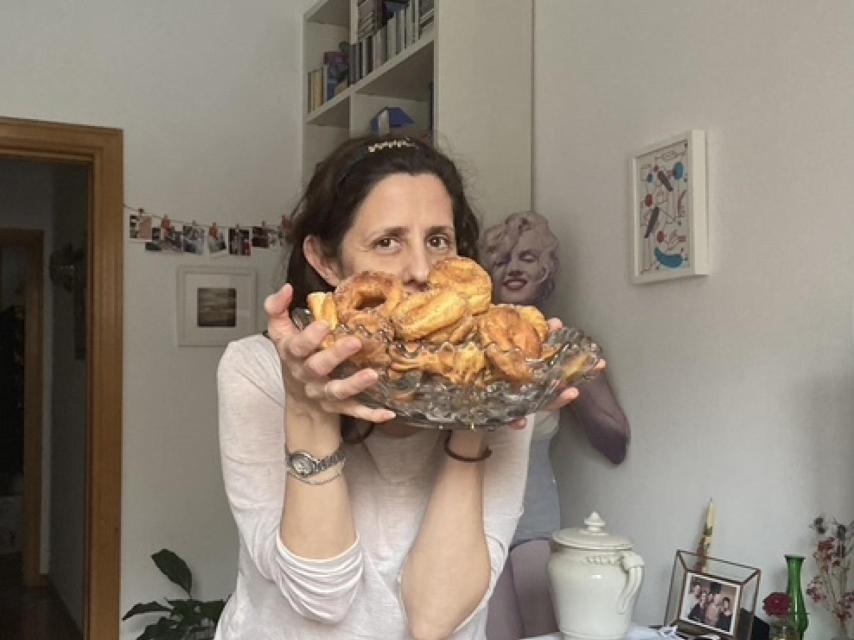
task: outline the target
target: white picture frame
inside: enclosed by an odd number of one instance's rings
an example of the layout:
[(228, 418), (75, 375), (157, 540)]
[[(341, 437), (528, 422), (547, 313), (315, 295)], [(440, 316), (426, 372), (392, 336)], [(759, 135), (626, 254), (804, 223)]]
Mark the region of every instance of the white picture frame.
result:
[(243, 267), (193, 266), (185, 265), (177, 269), (177, 333), (179, 346), (221, 346), (256, 332), (256, 273), (253, 268)]
[(685, 277), (707, 275), (709, 271), (709, 231), (707, 198), (708, 190), (706, 150), (706, 133), (702, 130), (691, 130), (641, 149), (630, 160), (631, 191), (631, 281), (640, 284)]

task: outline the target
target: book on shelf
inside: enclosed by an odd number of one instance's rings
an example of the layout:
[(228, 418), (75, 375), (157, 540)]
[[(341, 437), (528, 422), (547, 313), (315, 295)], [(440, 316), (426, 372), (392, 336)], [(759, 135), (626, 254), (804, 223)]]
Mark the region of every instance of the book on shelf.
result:
[(422, 34), (432, 28), (434, 12), (434, 0), (362, 0), (358, 5), (358, 19), (357, 42), (349, 44), (349, 55), (351, 63), (349, 69), (349, 84), (354, 84), (409, 47), (417, 43)]
[[(323, 63), (319, 68), (309, 71), (307, 77), (307, 112), (313, 111), (342, 92), (350, 83), (350, 64), (348, 52), (340, 50), (323, 52)], [(342, 43), (343, 49), (349, 49), (349, 45)]]

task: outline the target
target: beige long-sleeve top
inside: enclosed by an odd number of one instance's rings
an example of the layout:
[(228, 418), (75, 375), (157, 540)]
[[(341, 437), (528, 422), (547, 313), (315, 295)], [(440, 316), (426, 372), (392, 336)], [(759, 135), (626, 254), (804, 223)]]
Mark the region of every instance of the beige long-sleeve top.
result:
[[(440, 432), (426, 429), (406, 438), (390, 438), (376, 431), (362, 444), (347, 446), (345, 471), (358, 538), (352, 547), (334, 559), (314, 560), (294, 556), (281, 542), (279, 528), (285, 495), (284, 389), (280, 362), (272, 343), (259, 335), (229, 344), (218, 368), (220, 447), (225, 488), (239, 534), (238, 580), (217, 627), (216, 640), (404, 639), (409, 637), (400, 590), (400, 579), (404, 561), (417, 535), (432, 489), (435, 475), (445, 459)], [(518, 432), (504, 427), (488, 435), (493, 454), (484, 464), (484, 525), (491, 566), (489, 589), (481, 602), (451, 637), (456, 640), (485, 638), (486, 603), (504, 563), (522, 508), (531, 427)]]

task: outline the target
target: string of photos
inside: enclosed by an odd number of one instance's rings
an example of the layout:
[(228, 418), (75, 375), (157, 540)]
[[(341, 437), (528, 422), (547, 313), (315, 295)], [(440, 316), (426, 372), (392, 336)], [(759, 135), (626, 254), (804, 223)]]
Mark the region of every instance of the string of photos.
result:
[(269, 249), (281, 246), (285, 243), (284, 235), (291, 224), (286, 215), (281, 221), (278, 225), (269, 225), (263, 220), (259, 226), (255, 224), (226, 226), (220, 226), (215, 222), (209, 225), (172, 219), (167, 215), (158, 215), (141, 208), (131, 207), (125, 203), (124, 207), (129, 213), (129, 238), (132, 242), (144, 243), (146, 251), (166, 253), (184, 253), (217, 257), (229, 255), (251, 256), (253, 249)]

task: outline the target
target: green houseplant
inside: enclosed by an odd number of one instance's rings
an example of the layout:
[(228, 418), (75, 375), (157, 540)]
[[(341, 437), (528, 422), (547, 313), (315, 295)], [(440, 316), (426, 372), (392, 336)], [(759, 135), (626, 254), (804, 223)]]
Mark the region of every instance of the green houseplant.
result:
[(123, 617), (123, 621), (140, 614), (162, 613), (161, 617), (155, 622), (146, 626), (144, 632), (135, 640), (212, 640), (216, 626), (225, 604), (225, 600), (202, 601), (192, 598), (192, 574), (186, 562), (173, 552), (167, 549), (162, 549), (151, 556), (159, 570), (172, 582), (180, 586), (187, 595), (187, 599), (171, 599), (165, 598), (163, 603), (156, 601), (135, 604)]

